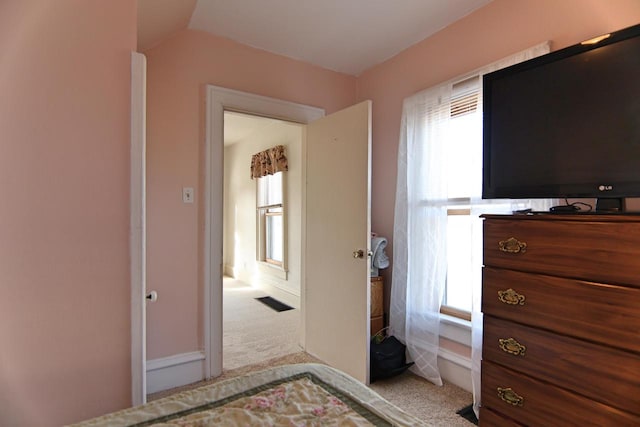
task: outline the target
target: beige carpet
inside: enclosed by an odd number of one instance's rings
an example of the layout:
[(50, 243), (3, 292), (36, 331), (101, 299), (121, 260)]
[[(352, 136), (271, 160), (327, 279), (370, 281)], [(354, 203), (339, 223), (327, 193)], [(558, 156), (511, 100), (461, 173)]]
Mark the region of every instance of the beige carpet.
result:
[[(214, 383), (218, 381), (284, 364), (305, 363), (324, 363), (302, 351), (298, 344), (300, 311), (296, 309), (283, 312), (277, 312), (253, 299), (266, 294), (236, 280), (224, 278), (223, 373), (220, 377), (149, 395), (147, 400), (154, 400), (178, 392)], [(474, 425), (456, 414), (456, 411), (471, 403), (472, 399), (471, 394), (451, 384), (438, 387), (419, 377), (408, 372), (397, 377), (372, 383), (371, 388), (384, 397), (407, 412), (436, 426), (457, 427), (470, 427)]]
[(278, 312), (258, 301), (254, 298), (268, 296), (264, 292), (253, 288), (249, 285), (237, 280), (225, 277), (223, 281), (223, 369), (228, 370), (259, 363), (266, 360), (302, 351), (298, 343), (300, 334), (300, 310), (296, 309)]
[(409, 372), (407, 372), (399, 376), (373, 383), (369, 386), (386, 399), (407, 412), (435, 426), (458, 427), (473, 427), (474, 424), (457, 415), (457, 411), (472, 403), (472, 394), (454, 385), (445, 383), (442, 387), (437, 386), (420, 377)]

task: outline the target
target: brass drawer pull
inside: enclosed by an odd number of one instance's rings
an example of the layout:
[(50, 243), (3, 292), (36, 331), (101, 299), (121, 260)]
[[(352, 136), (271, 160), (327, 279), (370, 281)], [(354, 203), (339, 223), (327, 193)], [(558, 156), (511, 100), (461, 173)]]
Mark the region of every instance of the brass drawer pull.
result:
[(509, 289), (502, 291), (498, 291), (498, 299), (502, 302), (506, 304), (513, 305), (525, 305), (525, 296), (520, 294), (513, 290), (514, 289), (509, 288)]
[(510, 388), (504, 388), (498, 387), (497, 389), (500, 399), (509, 404), (516, 406), (522, 407), (524, 402), (524, 398), (516, 393)]
[(513, 338), (509, 338), (507, 339), (499, 339), (499, 346), (501, 350), (507, 353), (518, 356), (525, 356), (526, 347)]
[(513, 237), (508, 238), (510, 239), (504, 240), (499, 242), (499, 247), (500, 251), (507, 253), (514, 253), (512, 254), (521, 253), (525, 253), (527, 246), (526, 242), (521, 242)]

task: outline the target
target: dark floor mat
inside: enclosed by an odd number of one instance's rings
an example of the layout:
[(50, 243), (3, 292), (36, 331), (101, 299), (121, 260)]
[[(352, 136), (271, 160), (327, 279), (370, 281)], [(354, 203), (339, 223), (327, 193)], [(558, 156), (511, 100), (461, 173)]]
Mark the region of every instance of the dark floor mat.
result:
[(478, 420), (473, 410), (473, 406), (472, 404), (463, 408), (456, 412), (456, 413), (472, 423), (476, 425), (478, 425)]
[(271, 297), (267, 296), (268, 297), (262, 297), (254, 298), (257, 300), (268, 306), (276, 311), (280, 312), (290, 310), (294, 308)]

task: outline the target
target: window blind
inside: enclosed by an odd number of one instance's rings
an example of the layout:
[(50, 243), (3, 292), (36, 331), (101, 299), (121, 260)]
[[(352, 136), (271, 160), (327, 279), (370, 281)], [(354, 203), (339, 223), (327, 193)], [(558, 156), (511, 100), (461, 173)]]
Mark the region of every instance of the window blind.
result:
[(480, 80), (479, 76), (476, 75), (453, 84), (451, 98), (450, 117), (453, 118), (459, 117), (467, 114), (476, 112), (478, 109), (479, 100)]

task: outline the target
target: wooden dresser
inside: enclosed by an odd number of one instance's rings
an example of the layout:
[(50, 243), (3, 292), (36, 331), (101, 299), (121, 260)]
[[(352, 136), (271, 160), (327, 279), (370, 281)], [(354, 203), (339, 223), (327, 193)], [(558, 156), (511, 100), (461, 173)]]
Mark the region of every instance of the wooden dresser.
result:
[(563, 215), (542, 214), (538, 215), (484, 215), (484, 256), (482, 309), (484, 313), (483, 341), (481, 426), (640, 426), (640, 215)]

